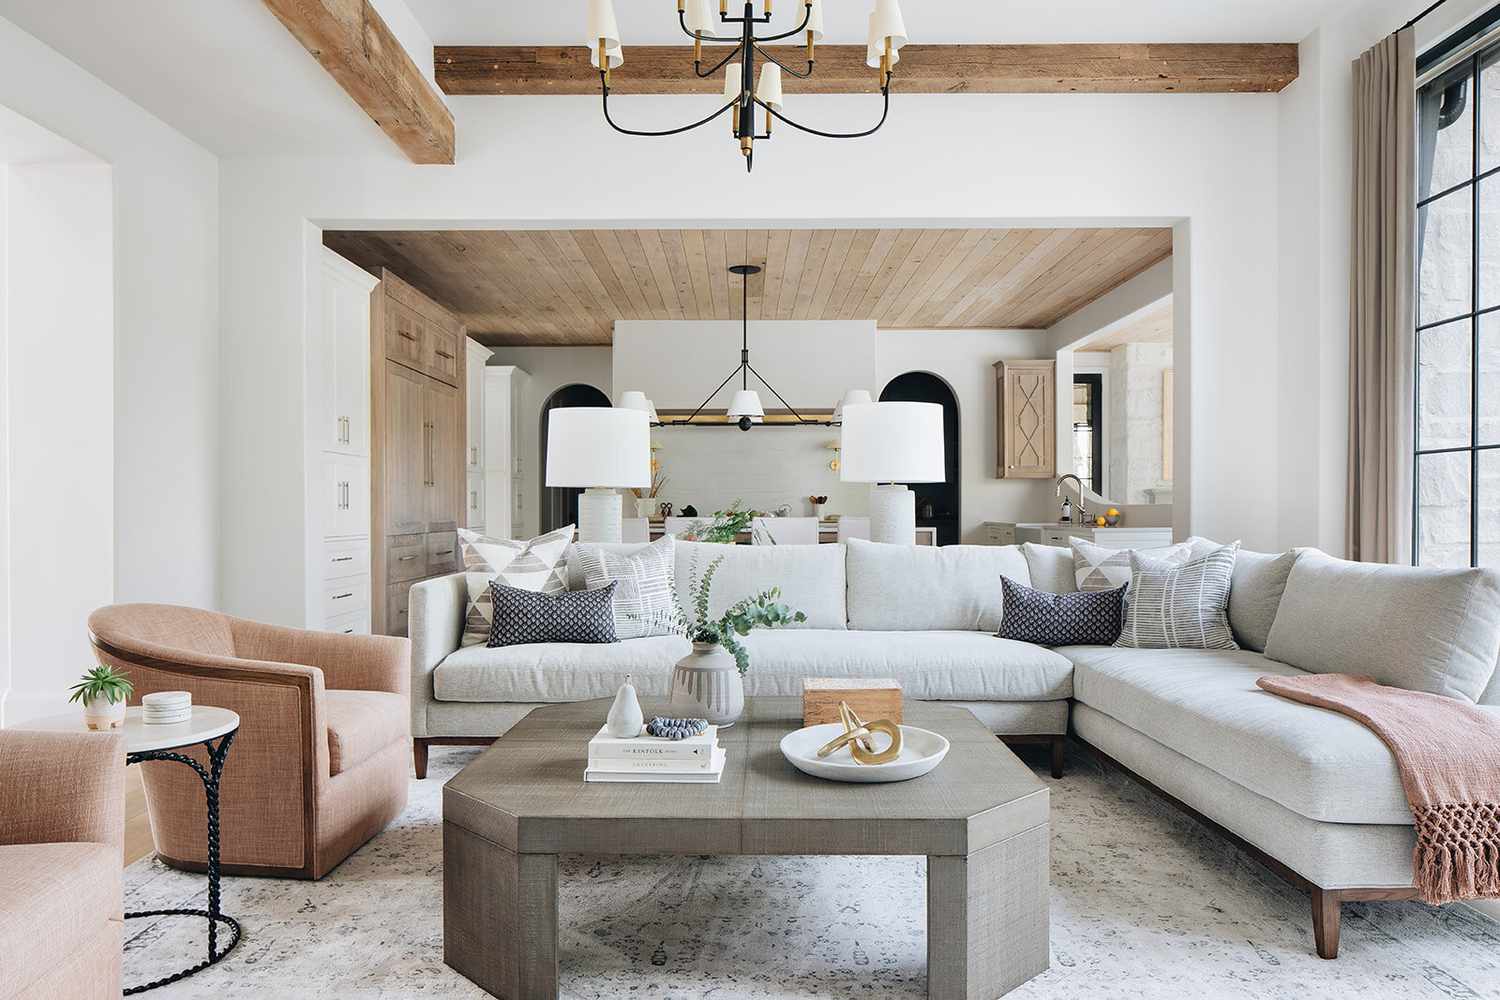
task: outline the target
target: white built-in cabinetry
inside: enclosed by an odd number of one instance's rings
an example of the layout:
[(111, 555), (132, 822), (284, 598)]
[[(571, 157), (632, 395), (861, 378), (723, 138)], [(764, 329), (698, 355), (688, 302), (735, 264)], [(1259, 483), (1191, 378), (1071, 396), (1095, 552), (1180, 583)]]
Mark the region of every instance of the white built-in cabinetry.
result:
[(487, 533), (496, 537), (521, 538), (530, 537), (525, 522), (526, 509), (523, 480), (521, 428), (526, 386), (529, 376), (525, 370), (513, 365), (490, 365), (484, 369), (484, 490), (482, 498), (485, 506), (484, 521)]
[(485, 488), (486, 453), (485, 446), (485, 366), (493, 351), (469, 339), (466, 343), (467, 357), (466, 376), (467, 384), (466, 407), (466, 523), (468, 528), (480, 532), (484, 532), (486, 521)]
[(306, 401), (305, 454), (307, 460), (305, 622), (307, 628), (358, 634), (370, 633), (370, 295), (378, 280), (330, 250), (322, 248), (315, 287), (310, 290), (305, 389)]

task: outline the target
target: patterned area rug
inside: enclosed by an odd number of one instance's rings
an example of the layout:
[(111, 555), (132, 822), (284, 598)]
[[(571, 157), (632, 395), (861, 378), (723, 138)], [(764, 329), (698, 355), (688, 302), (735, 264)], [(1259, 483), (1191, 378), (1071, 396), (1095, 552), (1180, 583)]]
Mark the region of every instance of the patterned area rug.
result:
[[(1362, 998), (1500, 998), (1500, 924), (1466, 908), (1403, 903), (1345, 905), (1342, 958), (1328, 963), (1313, 955), (1308, 899), (1134, 783), (1081, 758), (1070, 759), (1068, 778), (1053, 783), (1037, 757), (1032, 764), (1053, 789), (1052, 969), (1010, 995), (1018, 1000), (1101, 998)], [(560, 882), (562, 995), (570, 1000), (635, 997), (653, 1000), (809, 998), (916, 998), (925, 996), (925, 861), (915, 858), (564, 858)], [(242, 920), (246, 938), (222, 964), (149, 996), (160, 998), (311, 998), (325, 1000), (384, 1000), (488, 996), (442, 963), (440, 788), (476, 751), (434, 749), (429, 780), (413, 783), (410, 806), (399, 820), (320, 883), (242, 878), (225, 880), (224, 910)], [(206, 933), (189, 920), (130, 921), (125, 959), (127, 983), (143, 982), (200, 960)], [(204, 880), (145, 859), (126, 870), (126, 909), (204, 906)]]

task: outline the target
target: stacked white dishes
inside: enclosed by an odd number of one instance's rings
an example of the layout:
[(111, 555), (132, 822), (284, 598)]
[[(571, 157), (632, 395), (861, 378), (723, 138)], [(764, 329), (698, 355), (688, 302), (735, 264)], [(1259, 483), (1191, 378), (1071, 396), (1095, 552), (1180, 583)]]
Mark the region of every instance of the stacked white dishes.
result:
[(185, 722), (191, 718), (191, 697), (188, 691), (166, 691), (143, 695), (141, 700), (142, 708), (142, 723), (149, 725), (167, 725)]

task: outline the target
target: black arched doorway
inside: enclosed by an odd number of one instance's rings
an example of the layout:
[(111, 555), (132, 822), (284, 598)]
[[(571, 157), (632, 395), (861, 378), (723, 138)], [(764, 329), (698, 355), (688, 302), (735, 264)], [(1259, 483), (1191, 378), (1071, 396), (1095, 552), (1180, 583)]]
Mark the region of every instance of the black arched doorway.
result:
[(944, 438), (946, 482), (910, 485), (917, 496), (917, 525), (935, 527), (937, 545), (959, 544), (961, 528), (961, 494), (960, 419), (956, 397), (946, 381), (935, 375), (925, 372), (908, 372), (896, 377), (885, 386), (879, 397), (881, 402), (923, 402), (940, 404), (944, 411)]
[(609, 407), (612, 403), (607, 395), (595, 387), (585, 384), (571, 384), (557, 389), (544, 402), (540, 417), (540, 533), (544, 534), (563, 526), (577, 523), (579, 497), (583, 491), (577, 488), (554, 488), (546, 486), (546, 479), (549, 414), (552, 409), (572, 407)]

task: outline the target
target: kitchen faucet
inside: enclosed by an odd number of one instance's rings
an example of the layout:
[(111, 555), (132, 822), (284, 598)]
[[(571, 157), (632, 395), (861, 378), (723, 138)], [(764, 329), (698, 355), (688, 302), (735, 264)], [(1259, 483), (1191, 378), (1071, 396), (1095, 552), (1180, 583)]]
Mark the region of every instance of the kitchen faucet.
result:
[(1090, 514), (1084, 503), (1083, 489), (1081, 479), (1075, 474), (1069, 473), (1058, 477), (1056, 481), (1055, 497), (1063, 497), (1063, 486), (1066, 480), (1072, 480), (1078, 495), (1078, 502), (1076, 506), (1076, 513), (1077, 523), (1088, 524), (1090, 520)]

